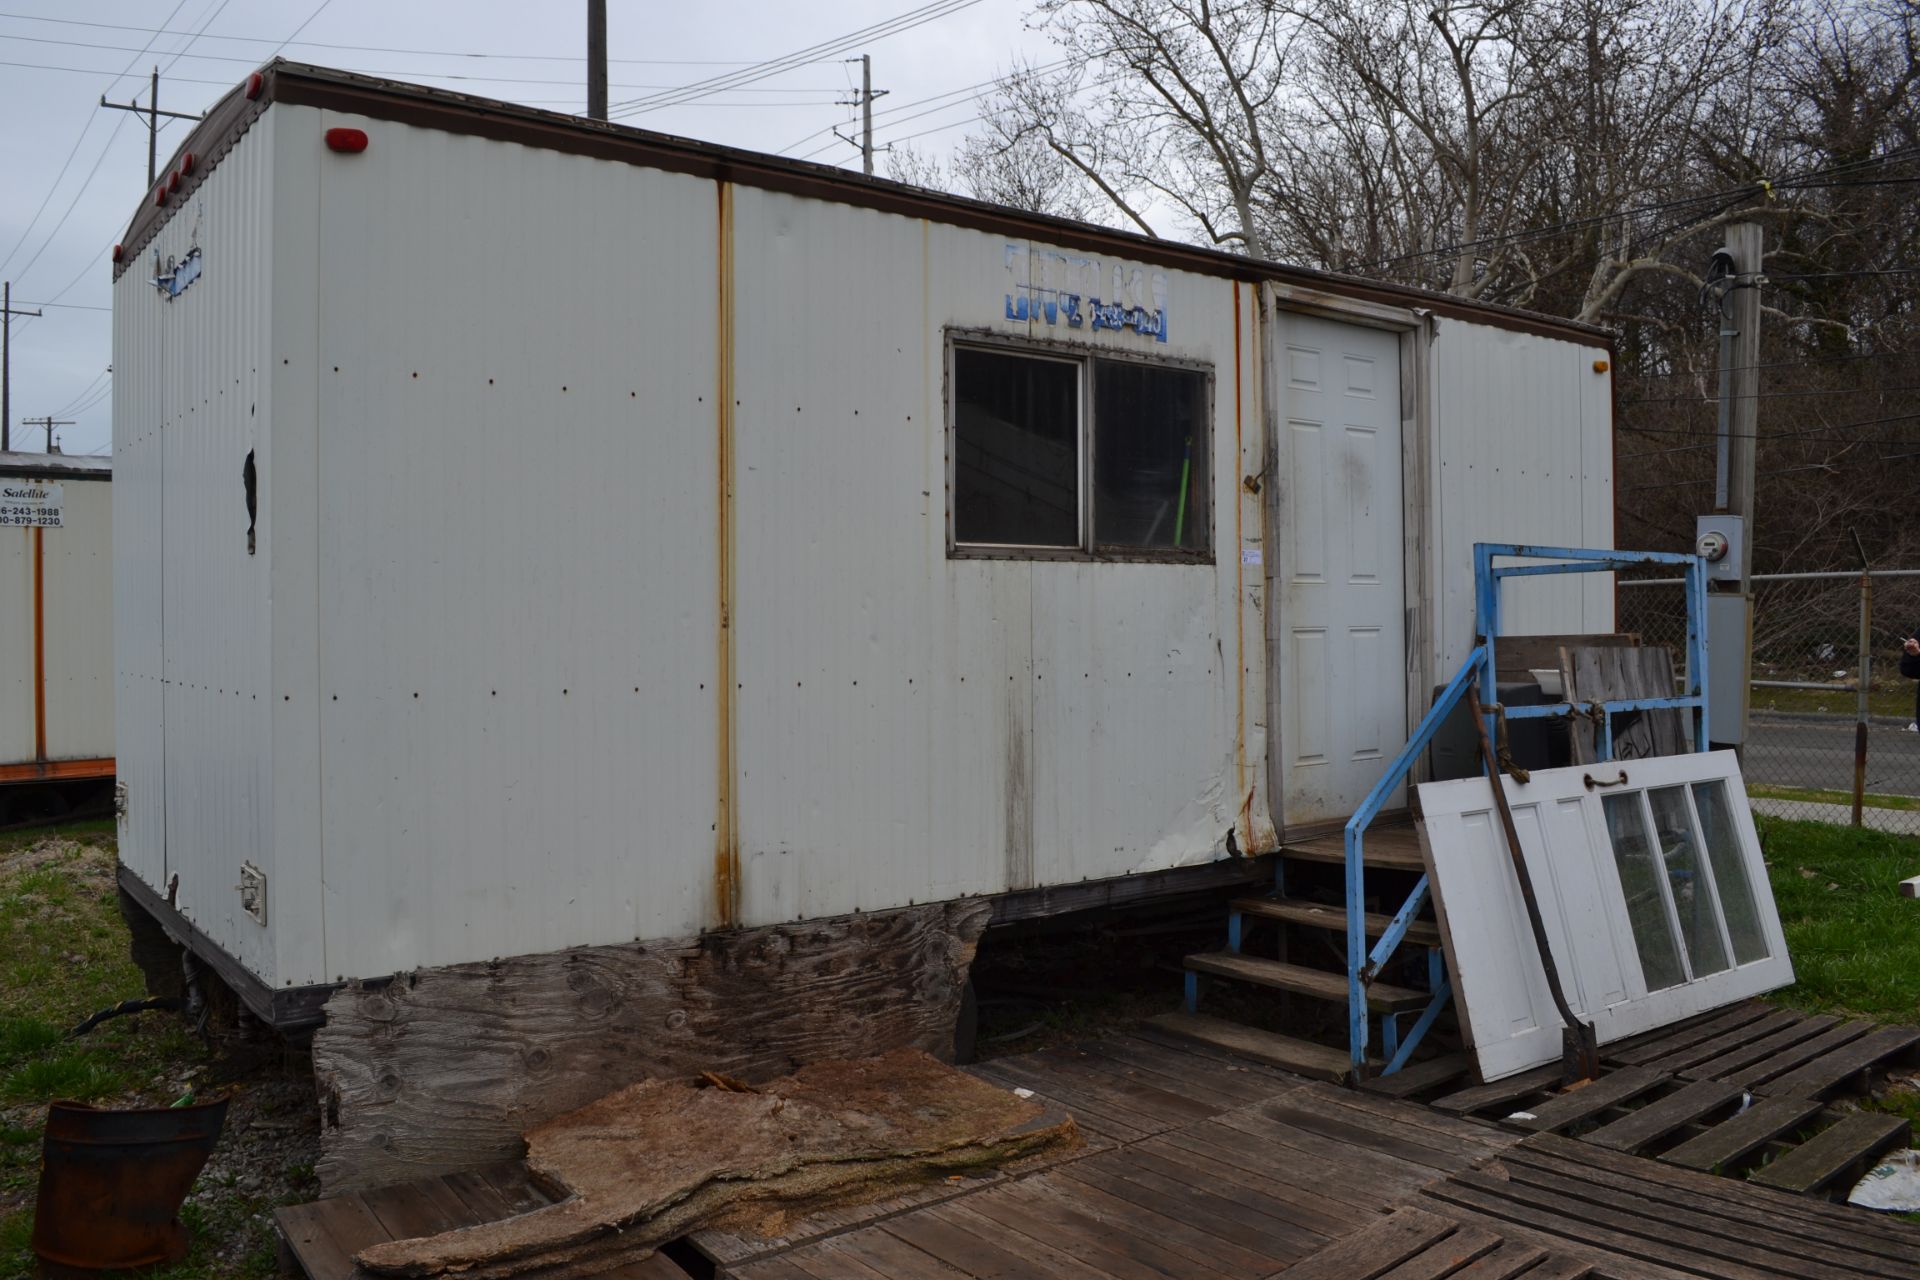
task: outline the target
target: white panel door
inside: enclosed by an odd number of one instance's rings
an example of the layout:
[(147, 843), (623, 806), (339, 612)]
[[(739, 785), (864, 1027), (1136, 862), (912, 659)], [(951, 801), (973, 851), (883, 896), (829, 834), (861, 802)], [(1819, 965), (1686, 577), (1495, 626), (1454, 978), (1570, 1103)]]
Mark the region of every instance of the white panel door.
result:
[[(1606, 1043), (1789, 984), (1792, 970), (1734, 753), (1715, 752), (1533, 772), (1528, 784), (1504, 783), (1566, 999)], [(1474, 778), (1421, 785), (1427, 859), (1465, 1035), (1485, 1080), (1497, 1079), (1559, 1058), (1563, 1025), (1549, 993), (1487, 779)]]
[(1347, 819), (1406, 741), (1402, 462), (1398, 337), (1391, 332), (1296, 315), (1282, 315), (1275, 331), (1276, 441), (1275, 507), (1277, 630), (1273, 659), (1277, 669), (1284, 827), (1291, 829)]

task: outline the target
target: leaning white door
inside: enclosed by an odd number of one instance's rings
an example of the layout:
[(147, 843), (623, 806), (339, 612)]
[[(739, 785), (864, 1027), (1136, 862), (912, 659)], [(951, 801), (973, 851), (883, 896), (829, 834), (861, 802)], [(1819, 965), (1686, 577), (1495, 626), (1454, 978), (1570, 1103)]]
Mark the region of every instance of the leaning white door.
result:
[(1294, 829), (1348, 818), (1407, 739), (1399, 338), (1391, 332), (1284, 313), (1275, 328), (1276, 456), (1274, 508), (1276, 552), (1274, 661), (1277, 673), (1284, 827)]
[[(1503, 781), (1566, 998), (1603, 1044), (1789, 984), (1793, 973), (1734, 754), (1713, 752), (1535, 772), (1527, 784)], [(1559, 1058), (1563, 1024), (1548, 990), (1488, 781), (1474, 778), (1420, 786), (1428, 866), (1465, 1035), (1485, 1080), (1495, 1079)]]

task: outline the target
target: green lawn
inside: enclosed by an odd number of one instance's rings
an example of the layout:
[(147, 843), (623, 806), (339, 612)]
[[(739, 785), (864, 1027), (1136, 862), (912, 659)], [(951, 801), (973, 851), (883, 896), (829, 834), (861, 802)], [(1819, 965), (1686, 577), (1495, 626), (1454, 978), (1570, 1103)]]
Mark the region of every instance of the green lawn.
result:
[[(45, 1103), (60, 1098), (133, 1106), (164, 1106), (199, 1088), (203, 1099), (216, 1066), (209, 1051), (174, 1014), (151, 1012), (110, 1020), (79, 1040), (67, 1040), (66, 1030), (96, 1010), (145, 994), (141, 976), (129, 959), (129, 938), (116, 904), (114, 832), (110, 821), (0, 834), (0, 1280), (34, 1275), (34, 1259), (29, 1247)], [(263, 1277), (275, 1274), (276, 1260), (268, 1215), (276, 1199), (269, 1188), (240, 1186), (242, 1176), (210, 1168), (181, 1214), (193, 1234), (193, 1253), (177, 1266), (146, 1273), (153, 1280), (209, 1280), (213, 1277)]]
[(1795, 968), (1796, 984), (1772, 997), (1778, 1002), (1812, 1012), (1829, 1012), (1893, 1022), (1920, 1022), (1920, 901), (1899, 897), (1897, 883), (1920, 873), (1920, 840), (1819, 823), (1757, 818), (1772, 885)]

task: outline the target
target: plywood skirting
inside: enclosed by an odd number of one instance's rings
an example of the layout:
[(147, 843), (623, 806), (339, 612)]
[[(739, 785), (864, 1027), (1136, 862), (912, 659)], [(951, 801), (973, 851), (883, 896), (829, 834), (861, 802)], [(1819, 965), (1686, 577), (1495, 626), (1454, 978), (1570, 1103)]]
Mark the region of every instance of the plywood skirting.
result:
[(312, 1045), (323, 1120), (319, 1178), (328, 1195), (494, 1164), (520, 1156), (524, 1130), (639, 1079), (714, 1071), (749, 1081), (772, 1079), (807, 1063), (914, 1046), (948, 1059), (968, 969), (991, 910), (985, 900), (967, 900), (794, 924), (719, 932), (696, 938), (587, 948), (423, 971), (378, 984), (352, 984), (334, 994)]

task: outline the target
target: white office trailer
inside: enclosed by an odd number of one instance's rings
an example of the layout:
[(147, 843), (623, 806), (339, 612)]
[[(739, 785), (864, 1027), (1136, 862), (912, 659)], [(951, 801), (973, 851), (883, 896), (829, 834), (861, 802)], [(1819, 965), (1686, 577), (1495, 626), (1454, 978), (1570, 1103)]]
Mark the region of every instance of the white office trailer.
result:
[[(1346, 818), (1471, 645), (1474, 540), (1612, 545), (1611, 351), (1603, 331), (1415, 290), (1341, 278), (968, 201), (815, 165), (279, 61), (214, 107), (133, 218), (115, 264), (116, 625), (125, 885), (281, 1026), (335, 1020), (397, 973), (414, 1001), (441, 969), (671, 939), (710, 949), (739, 933), (803, 954), (807, 925), (977, 902), (1030, 915), (1125, 895), (1124, 884), (1173, 889)], [(1510, 594), (1510, 631), (1611, 631), (1611, 584), (1591, 574)], [(933, 951), (963, 967), (981, 912)], [(391, 1018), (403, 998), (394, 982), (368, 1018)]]
[(114, 656), (112, 618), (112, 463), (108, 458), (54, 453), (0, 452), (0, 816), (7, 812), (8, 785), (114, 778)]

